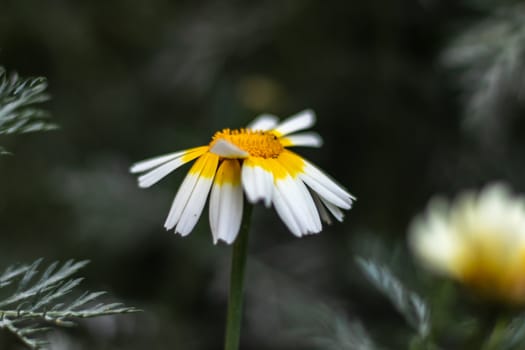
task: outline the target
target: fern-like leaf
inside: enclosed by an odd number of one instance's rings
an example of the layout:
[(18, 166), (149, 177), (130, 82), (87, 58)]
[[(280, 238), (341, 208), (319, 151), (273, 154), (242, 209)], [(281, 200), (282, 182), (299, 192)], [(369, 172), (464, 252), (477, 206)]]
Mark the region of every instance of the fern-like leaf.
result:
[[(87, 265), (88, 261), (79, 261), (69, 260), (62, 264), (55, 262), (50, 264), (43, 272), (39, 272), (42, 262), (41, 258), (31, 264), (7, 268), (0, 276), (0, 329), (4, 329), (11, 333), (21, 340), (24, 344), (33, 349), (39, 349), (45, 347), (45, 342), (42, 337), (52, 326), (72, 326), (74, 318), (86, 318), (135, 312), (140, 311), (132, 307), (127, 307), (119, 303), (93, 303), (106, 292), (84, 292), (77, 298), (67, 298), (81, 282), (83, 278), (72, 278), (74, 274)], [(10, 293), (6, 293), (3, 298), (1, 293), (11, 288)]]
[(426, 338), (429, 334), (431, 329), (430, 314), (429, 308), (423, 299), (417, 294), (407, 289), (393, 274), (387, 267), (362, 258), (358, 258), (357, 263), (370, 282), (383, 294), (391, 301), (394, 306), (404, 317), (409, 325), (413, 327), (421, 338)]
[(323, 331), (319, 332), (319, 325), (311, 329), (305, 329), (303, 336), (311, 341), (316, 347), (316, 349), (331, 350), (345, 349), (346, 350), (378, 350), (380, 349), (374, 342), (363, 325), (359, 320), (350, 320), (342, 313), (335, 309), (326, 306), (322, 304), (315, 304), (310, 306), (312, 312), (315, 320), (322, 325)]
[(13, 280), (22, 274), (25, 274), (26, 272), (29, 268), (30, 267), (26, 265), (23, 265), (19, 266), (11, 266), (6, 269), (0, 276), (0, 288), (4, 287), (11, 284)]
[[(47, 87), (47, 82), (45, 78), (39, 77), (22, 78), (15, 73), (11, 74), (7, 74), (5, 68), (0, 65), (0, 135), (5, 134), (24, 133), (50, 130), (58, 127), (49, 121), (50, 116), (48, 112), (41, 108), (40, 104), (46, 101), (51, 97), (46, 93)], [(0, 154), (9, 152), (0, 147)]]
[[(498, 339), (497, 348), (501, 350), (518, 350), (523, 349), (523, 345), (525, 344), (525, 313), (515, 317), (502, 329), (498, 335)], [(494, 346), (491, 348), (495, 348)]]
[(445, 66), (459, 70), (460, 82), (464, 90), (465, 102), (465, 123), (471, 128), (493, 132), (495, 127), (506, 122), (500, 120), (501, 116), (510, 112), (525, 101), (525, 37), (525, 6), (520, 4), (501, 7), (486, 19), (468, 28), (453, 41), (445, 51), (442, 60)]

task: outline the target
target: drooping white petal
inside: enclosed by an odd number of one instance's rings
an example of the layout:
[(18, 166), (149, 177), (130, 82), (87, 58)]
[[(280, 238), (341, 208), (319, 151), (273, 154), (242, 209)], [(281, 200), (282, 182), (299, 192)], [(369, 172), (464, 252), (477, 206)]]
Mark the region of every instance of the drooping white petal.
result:
[(179, 167), (185, 164), (202, 155), (206, 150), (206, 146), (201, 149), (182, 153), (178, 157), (163, 164), (154, 169), (139, 177), (138, 180), (139, 187), (144, 188), (150, 187), (175, 170)]
[(147, 188), (151, 186), (159, 181), (170, 173), (175, 170), (182, 165), (190, 160), (183, 159), (183, 157), (179, 157), (166, 163), (151, 171), (139, 177), (138, 180), (139, 187), (143, 188)]
[(232, 158), (243, 158), (248, 157), (249, 153), (241, 149), (234, 144), (223, 139), (218, 139), (215, 143), (210, 149), (210, 152), (223, 157)]
[[(295, 175), (295, 170), (293, 166), (287, 162), (286, 158), (279, 158), (271, 161), (273, 170), (274, 168), (278, 177), (279, 177), (275, 182), (275, 186), (279, 186), (281, 181), (286, 185), (284, 189), (285, 193), (284, 197), (290, 199), (290, 203), (293, 203), (296, 210), (298, 220), (303, 221), (305, 229), (304, 234), (321, 232), (322, 227), (320, 217), (314, 201), (308, 189), (301, 179)], [(283, 180), (281, 171), (287, 174)]]
[[(301, 235), (320, 232), (322, 227), (319, 215), (314, 202), (308, 190), (302, 181), (298, 178), (294, 178), (289, 175), (282, 176), (283, 173), (286, 174), (286, 170), (277, 160), (273, 160), (272, 168), (280, 177), (274, 181), (275, 189), (279, 196), (280, 200), (284, 202), (284, 207), (290, 211), (295, 223), (299, 226), (299, 231)], [(275, 197), (273, 200), (274, 205), (277, 205), (277, 200)]]
[(260, 160), (258, 161), (252, 158), (248, 158), (243, 162), (242, 171), (242, 182), (247, 198), (251, 203), (255, 203), (261, 200), (264, 201), (265, 206), (268, 207), (271, 205), (273, 190), (273, 176), (271, 172), (267, 170), (260, 164)]
[(275, 116), (270, 114), (262, 114), (252, 121), (246, 128), (248, 129), (265, 131), (274, 128), (277, 124), (279, 119)]
[(196, 224), (201, 214), (206, 202), (207, 197), (211, 187), (218, 163), (218, 156), (209, 153), (207, 157), (205, 155), (205, 163), (193, 190), (190, 196), (175, 228), (175, 232), (179, 233), (183, 236), (189, 234)]
[(132, 173), (138, 173), (143, 172), (149, 170), (169, 161), (182, 156), (189, 151), (185, 150), (184, 151), (180, 151), (169, 154), (159, 156), (138, 162), (132, 165), (129, 171)]
[(312, 147), (321, 147), (323, 143), (321, 136), (317, 133), (313, 132), (307, 132), (303, 133), (295, 134), (280, 138), (281, 144), (285, 147), (299, 146)]
[(320, 199), (324, 205), (335, 218), (340, 222), (342, 222), (344, 218), (344, 213), (340, 208), (333, 204), (327, 201), (322, 198), (320, 198)]
[(207, 153), (197, 160), (184, 180), (179, 189), (176, 195), (164, 226), (169, 230), (176, 226), (175, 231), (183, 235), (188, 234), (197, 222), (203, 208), (215, 174), (219, 157), (215, 154)]
[(312, 110), (308, 109), (292, 116), (288, 118), (275, 127), (274, 131), (280, 136), (287, 135), (300, 130), (306, 129), (314, 125), (315, 121), (315, 114)]
[[(321, 229), (320, 219), (315, 207), (315, 204), (310, 196), (310, 201), (305, 197), (295, 181), (290, 176), (286, 179), (275, 181), (275, 187), (279, 197), (274, 199), (273, 203), (277, 210), (278, 204), (282, 204), (290, 213), (293, 219), (293, 225), (298, 225), (298, 235), (300, 236), (311, 233), (318, 233)], [(284, 220), (288, 218), (284, 218), (279, 214), (288, 226), (292, 226)], [(313, 211), (309, 208), (313, 205)], [(315, 211), (315, 215), (311, 214)]]
[(355, 197), (348, 193), (343, 187), (338, 184), (327, 175), (312, 164), (305, 160), (305, 164), (304, 171), (298, 175), (304, 182), (322, 198), (331, 203), (343, 209), (350, 209), (353, 201)]
[(202, 177), (199, 178), (189, 199), (180, 217), (180, 219), (175, 228), (175, 232), (185, 236), (191, 232), (200, 217), (206, 202), (207, 197), (211, 187), (213, 179)]
[(319, 197), (315, 192), (312, 192), (311, 194), (316, 206), (320, 216), (322, 220), (323, 221), (330, 225), (331, 223), (332, 225), (332, 220), (325, 206)]
[(220, 239), (229, 244), (233, 243), (239, 231), (242, 219), (243, 207), (243, 197), (242, 186), (240, 185), (225, 185), (220, 188), (214, 187), (211, 195), (213, 199), (210, 209), (214, 208), (210, 213), (215, 221), (214, 225), (212, 227), (212, 232), (215, 245)]
[(304, 234), (314, 233), (318, 233), (322, 230), (322, 226), (320, 216), (314, 201), (309, 191), (303, 182), (299, 179), (295, 179), (294, 182), (301, 197), (300, 201), (302, 202), (305, 211), (306, 217), (302, 217), (308, 222), (308, 229)]
[(302, 237), (302, 230), (297, 220), (292, 212), (292, 208), (284, 199), (280, 190), (276, 187), (274, 187), (272, 196), (274, 208), (281, 219), (291, 232), (293, 234), (298, 237)]
[(230, 245), (235, 239), (239, 231), (242, 219), (243, 207), (243, 195), (240, 177), (240, 166), (236, 160), (224, 160), (219, 168), (211, 191), (210, 200), (209, 217), (214, 243), (217, 244), (218, 240), (222, 240)]
[(187, 202), (191, 195), (199, 178), (199, 174), (188, 173), (184, 179), (176, 194), (171, 207), (167, 218), (165, 222), (164, 227), (168, 230), (173, 229), (178, 222)]

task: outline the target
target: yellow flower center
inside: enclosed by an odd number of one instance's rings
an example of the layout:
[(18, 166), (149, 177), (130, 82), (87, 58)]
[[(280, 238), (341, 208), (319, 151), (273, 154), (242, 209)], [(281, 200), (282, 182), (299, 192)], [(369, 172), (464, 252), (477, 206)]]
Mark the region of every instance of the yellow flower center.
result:
[(267, 131), (249, 130), (251, 129), (240, 128), (242, 129), (224, 129), (215, 133), (212, 138), (210, 145), (211, 148), (217, 140), (222, 139), (227, 141), (235, 145), (241, 149), (247, 152), (253, 157), (270, 158), (277, 158), (284, 148), (279, 139), (274, 133)]

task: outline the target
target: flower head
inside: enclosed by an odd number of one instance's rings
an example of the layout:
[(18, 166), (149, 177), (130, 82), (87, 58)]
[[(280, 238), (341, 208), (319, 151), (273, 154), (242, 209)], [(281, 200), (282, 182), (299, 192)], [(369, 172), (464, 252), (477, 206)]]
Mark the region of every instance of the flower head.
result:
[(235, 129), (224, 129), (215, 133), (208, 145), (193, 148), (157, 157), (136, 163), (129, 169), (133, 173), (145, 173), (138, 178), (139, 186), (145, 188), (151, 186), (182, 165), (196, 159), (188, 174), (177, 192), (165, 224), (167, 230), (173, 229), (183, 236), (189, 234), (196, 224), (203, 210), (210, 190), (209, 216), (212, 234), (215, 244), (219, 239), (231, 244), (234, 240), (240, 228), (243, 209), (243, 189), (248, 202), (255, 203), (261, 201), (268, 207), (273, 204), (279, 216), (294, 235), (299, 236), (320, 232), (322, 228), (321, 219), (330, 223), (329, 211), (340, 222), (344, 215), (341, 209), (350, 209), (355, 198), (333, 180), (312, 164), (286, 148), (293, 146), (321, 147), (322, 140), (319, 135), (313, 132), (293, 133), (313, 126), (316, 117), (312, 111), (306, 110), (279, 123), (276, 117), (269, 115), (262, 115), (245, 128)]
[(525, 303), (525, 198), (511, 195), (507, 187), (501, 184), (495, 184), (487, 187), (478, 194), (467, 192), (462, 195), (451, 205), (441, 199), (436, 199), (431, 202), (424, 216), (417, 217), (410, 227), (410, 241), (412, 249), (422, 262), (435, 271), (448, 276), (476, 290), (479, 294), (510, 303)]

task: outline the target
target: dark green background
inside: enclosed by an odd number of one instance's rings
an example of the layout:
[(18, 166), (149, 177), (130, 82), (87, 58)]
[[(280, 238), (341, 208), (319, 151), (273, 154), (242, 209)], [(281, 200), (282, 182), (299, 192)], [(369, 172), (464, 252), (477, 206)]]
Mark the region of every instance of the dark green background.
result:
[(358, 199), (344, 222), (329, 226), (319, 235), (296, 240), (285, 228), (273, 211), (257, 205), (250, 241), (250, 263), (246, 280), (248, 291), (242, 349), (310, 349), (285, 307), (291, 295), (306, 295), (335, 307), (346, 316), (363, 318), (370, 326), (399, 321), (384, 299), (369, 296), (370, 287), (354, 267), (354, 253), (360, 253), (358, 243), (372, 238), (403, 245), (407, 226), (434, 193), (454, 193), (460, 188), (477, 186), (493, 179), (507, 179), (518, 190), (524, 183), (513, 162), (524, 148), (518, 127), (504, 135), (505, 142), (485, 143), (480, 136), (462, 129), (462, 103), (457, 73), (440, 66), (440, 54), (458, 32), (485, 14), (457, 1), (420, 0), (386, 1), (166, 1), (74, 1), (4, 0), (0, 5), (0, 64), (25, 76), (47, 76), (52, 99), (46, 106), (62, 129), (52, 132), (1, 138), (0, 143), (15, 154), (0, 158), (0, 267), (44, 257), (47, 262), (71, 258), (90, 259), (83, 288), (108, 290), (113, 298), (145, 310), (142, 314), (82, 322), (79, 328), (54, 335), (65, 348), (98, 349), (220, 349), (222, 343), (230, 247), (222, 244), (213, 247), (206, 210), (193, 233), (185, 239), (163, 230), (163, 224), (174, 194), (188, 168), (184, 167), (150, 189), (139, 189), (127, 169), (134, 161), (207, 143), (216, 129), (244, 126), (262, 111), (285, 117), (310, 107), (319, 115), (315, 128), (326, 141), (322, 149), (297, 150), (346, 186)]

